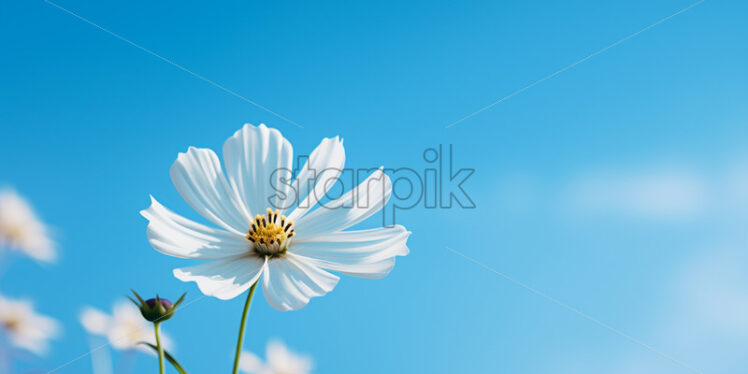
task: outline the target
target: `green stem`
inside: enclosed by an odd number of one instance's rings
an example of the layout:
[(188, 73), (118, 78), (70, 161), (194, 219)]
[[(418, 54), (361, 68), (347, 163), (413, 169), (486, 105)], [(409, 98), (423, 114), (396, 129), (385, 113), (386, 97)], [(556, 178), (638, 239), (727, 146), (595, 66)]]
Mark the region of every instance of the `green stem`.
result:
[(243, 311), (239, 332), (233, 369), (233, 374), (237, 374), (238, 372), (239, 362), (243, 344), (244, 338), (246, 321), (250, 307), (251, 303), (256, 287), (259, 282), (258, 279), (251, 287), (248, 294)]
[(164, 352), (160, 339), (160, 322), (154, 322), (154, 325), (156, 344), (158, 352), (159, 366), (159, 374), (164, 374)]

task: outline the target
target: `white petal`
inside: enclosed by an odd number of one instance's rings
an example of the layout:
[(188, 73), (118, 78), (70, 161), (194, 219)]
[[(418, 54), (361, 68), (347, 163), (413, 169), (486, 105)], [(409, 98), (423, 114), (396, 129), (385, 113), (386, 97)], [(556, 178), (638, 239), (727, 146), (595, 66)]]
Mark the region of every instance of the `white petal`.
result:
[(183, 198), (188, 202), (190, 206), (207, 219), (228, 230), (240, 234), (246, 231), (251, 220), (226, 179), (217, 156), (212, 150), (190, 147), (186, 153), (180, 153), (171, 168), (170, 172), (173, 183)]
[(48, 229), (42, 226), (38, 226), (31, 230), (28, 237), (20, 243), (19, 248), (26, 254), (36, 260), (47, 262), (54, 262), (57, 258), (57, 254), (55, 248), (55, 244), (49, 236)]
[[(176, 352), (176, 349), (175, 344), (169, 333), (162, 331), (160, 335), (162, 345), (163, 345), (164, 349), (168, 350), (172, 354)], [(153, 354), (154, 353), (152, 349), (150, 350)], [(155, 340), (155, 335), (154, 337), (154, 342)], [(152, 335), (154, 334), (149, 334)], [(146, 348), (148, 347), (143, 347)]]
[(27, 349), (32, 352), (39, 355), (43, 355), (47, 353), (49, 349), (49, 339), (59, 336), (61, 329), (60, 325), (56, 320), (36, 314), (28, 316), (27, 325), (23, 327), (19, 333), (11, 336), (11, 341), (18, 346)]
[(55, 244), (50, 236), (49, 228), (39, 220), (30, 203), (12, 189), (1, 189), (0, 194), (0, 247), (7, 245), (22, 252), (39, 261), (53, 262), (57, 256), (55, 248)]
[(272, 341), (268, 343), (266, 354), (268, 364), (271, 373), (307, 374), (313, 366), (312, 361), (308, 356), (299, 356), (289, 351), (287, 347), (280, 341)]
[(197, 223), (174, 213), (163, 206), (151, 196), (151, 207), (140, 212), (148, 221), (147, 236), (152, 247), (162, 253), (181, 258), (204, 259), (215, 259), (247, 253), (251, 244), (244, 237), (234, 233), (216, 229)]
[(150, 343), (154, 342), (152, 330), (142, 316), (138, 308), (129, 301), (121, 300), (114, 305), (111, 319), (111, 323), (106, 334), (111, 345), (116, 349), (123, 350), (135, 348), (138, 346), (138, 342), (145, 341)]
[(325, 269), (337, 271), (350, 275), (368, 278), (380, 278), (386, 276), (391, 270), (395, 263), (395, 256), (406, 256), (409, 252), (406, 243), (410, 233), (403, 226), (397, 225), (392, 227), (386, 227), (367, 230), (338, 232), (320, 235), (304, 240), (296, 240), (289, 249), (293, 254), (307, 258), (313, 263)]
[(286, 140), (278, 130), (268, 128), (262, 124), (257, 127), (247, 124), (224, 143), (223, 150), (223, 156), (227, 174), (231, 185), (242, 201), (246, 202), (246, 208), (252, 215), (265, 214), (267, 208), (277, 209), (283, 209), (277, 197), (286, 197), (291, 182), (293, 155), (291, 144)]
[(250, 374), (261, 374), (263, 369), (263, 364), (259, 357), (253, 353), (247, 351), (243, 351), (240, 356), (239, 369), (241, 371)]
[(9, 341), (11, 345), (25, 349), (39, 355), (45, 354), (49, 346), (48, 340), (58, 336), (61, 330), (59, 323), (54, 319), (35, 313), (31, 302), (27, 300), (15, 300), (7, 299), (0, 295), (0, 327), (3, 323), (12, 322), (14, 327), (4, 329), (0, 328), (0, 334), (4, 334)]
[(352, 226), (364, 220), (383, 208), (391, 195), (392, 185), (388, 176), (384, 174), (382, 169), (380, 168), (359, 185), (338, 199), (320, 206), (300, 219), (294, 226), (298, 239), (302, 240), (319, 234), (340, 231)]
[(321, 198), (329, 191), (338, 179), (343, 170), (345, 161), (345, 153), (342, 140), (338, 137), (333, 138), (325, 138), (310, 155), (293, 184), (293, 191), (297, 193), (289, 195), (295, 200), (298, 205), (288, 217), (292, 221), (296, 221), (316, 205)]
[(105, 335), (111, 323), (111, 318), (103, 312), (97, 309), (89, 307), (87, 307), (80, 313), (80, 320), (85, 330), (92, 334), (99, 335)]
[(301, 257), (297, 257), (288, 252), (284, 258), (268, 260), (265, 267), (263, 279), (263, 292), (269, 304), (280, 311), (296, 310), (300, 309), (306, 305), (311, 297), (322, 296), (333, 289), (340, 278), (329, 273), (316, 266), (308, 264)]
[(259, 277), (264, 266), (265, 260), (247, 255), (243, 255), (221, 259), (206, 263), (189, 267), (174, 269), (174, 276), (179, 279), (186, 282), (191, 281), (196, 282), (202, 293), (209, 296), (213, 296), (225, 300), (233, 298), (247, 290)]
[(10, 340), (11, 344), (16, 347), (25, 349), (37, 355), (45, 355), (49, 350), (49, 342), (43, 339), (39, 339), (26, 335), (11, 335)]
[(277, 340), (273, 340), (267, 343), (266, 350), (266, 358), (269, 365), (273, 365), (273, 363), (278, 362), (283, 362), (289, 360), (292, 356), (285, 345), (281, 342)]

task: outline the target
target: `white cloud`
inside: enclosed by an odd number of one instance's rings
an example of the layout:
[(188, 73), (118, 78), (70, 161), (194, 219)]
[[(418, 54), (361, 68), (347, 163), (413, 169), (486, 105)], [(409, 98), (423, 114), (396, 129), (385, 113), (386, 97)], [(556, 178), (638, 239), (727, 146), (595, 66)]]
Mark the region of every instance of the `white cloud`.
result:
[[(720, 374), (730, 374), (738, 372), (748, 366), (748, 358), (745, 353), (748, 342), (748, 255), (744, 245), (726, 245), (722, 246), (712, 246), (683, 262), (666, 277), (660, 305), (652, 310), (661, 310), (660, 314), (652, 317), (647, 336), (635, 336), (645, 343), (686, 365), (703, 373)], [(580, 361), (564, 362), (555, 372), (593, 373), (605, 372), (619, 374), (655, 373), (662, 374), (691, 373), (692, 371), (646, 349), (632, 345), (628, 352), (611, 353), (583, 363), (586, 368), (579, 369)]]
[[(658, 314), (650, 316), (646, 329), (638, 329), (637, 338), (684, 363), (706, 373), (735, 373), (748, 366), (748, 269), (748, 157), (719, 164), (675, 168), (672, 164), (636, 169), (599, 171), (576, 175), (559, 196), (564, 213), (571, 217), (629, 219), (651, 224), (662, 223), (688, 223), (693, 230), (688, 239), (693, 246), (674, 248), (671, 253), (672, 267), (663, 262), (662, 276), (652, 287), (663, 290), (655, 305), (648, 306), (648, 310), (657, 310)], [(590, 369), (569, 372), (605, 372), (625, 374), (638, 373), (685, 373), (690, 371), (650, 351), (634, 347), (626, 352), (603, 351), (596, 362), (589, 363)], [(703, 242), (727, 244), (703, 246)], [(673, 231), (663, 231), (662, 235), (672, 235)]]
[(660, 164), (656, 166), (622, 169), (610, 169), (586, 172), (577, 175), (561, 190), (560, 201), (564, 212), (576, 216), (597, 218), (602, 216), (665, 222), (692, 220), (712, 220), (719, 219), (728, 224), (737, 222), (738, 218), (748, 216), (748, 157), (742, 157), (720, 164), (713, 164), (708, 167), (682, 164)]
[(656, 345), (665, 349), (672, 355), (705, 373), (726, 374), (737, 372), (737, 368), (746, 367), (745, 347), (748, 340), (748, 273), (745, 269), (748, 262), (748, 255), (743, 244), (735, 245), (712, 246), (684, 262), (672, 276), (671, 292), (663, 299), (666, 311), (658, 318), (657, 323), (652, 327)]
[(585, 215), (613, 214), (634, 218), (642, 218), (658, 220), (668, 220), (694, 217), (704, 212), (707, 207), (710, 198), (707, 184), (698, 176), (686, 172), (670, 170), (662, 170), (642, 173), (610, 172), (589, 174), (579, 178), (568, 187), (566, 200), (573, 212)]
[(746, 269), (748, 265), (748, 255), (745, 250), (718, 249), (707, 252), (689, 261), (677, 274), (675, 282), (675, 289), (673, 293), (680, 302), (685, 313), (680, 317), (686, 319), (685, 323), (702, 329), (716, 335), (729, 335), (748, 339), (748, 273)]

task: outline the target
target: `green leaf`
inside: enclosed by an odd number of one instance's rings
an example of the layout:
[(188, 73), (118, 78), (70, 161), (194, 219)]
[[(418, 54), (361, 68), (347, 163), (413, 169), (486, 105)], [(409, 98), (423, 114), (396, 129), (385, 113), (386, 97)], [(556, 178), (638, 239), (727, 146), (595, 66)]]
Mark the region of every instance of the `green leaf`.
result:
[[(131, 290), (131, 291), (136, 297), (142, 306), (145, 302), (140, 296), (137, 292), (132, 289)], [(137, 303), (136, 304), (137, 306)]]
[(174, 303), (173, 308), (175, 309), (182, 303), (186, 295), (186, 292)]
[[(164, 351), (164, 356), (174, 367), (180, 374), (187, 374), (187, 372), (177, 361), (172, 355), (165, 350)], [(158, 355), (158, 350), (157, 346), (154, 345), (146, 342), (139, 342), (139, 344), (146, 345), (153, 349)]]

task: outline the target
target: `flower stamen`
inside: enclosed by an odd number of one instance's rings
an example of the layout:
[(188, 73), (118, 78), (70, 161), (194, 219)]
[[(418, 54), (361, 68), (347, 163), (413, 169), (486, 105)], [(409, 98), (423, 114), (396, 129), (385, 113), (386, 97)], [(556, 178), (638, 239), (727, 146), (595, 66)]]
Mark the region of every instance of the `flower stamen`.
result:
[(295, 233), (292, 227), (293, 223), (284, 216), (280, 214), (278, 210), (267, 209), (266, 215), (256, 215), (246, 237), (252, 244), (252, 248), (255, 253), (261, 256), (276, 257), (280, 257), (284, 255), (288, 247), (289, 239), (295, 235)]
[(12, 317), (2, 321), (2, 326), (9, 331), (14, 331), (18, 329), (21, 325), (21, 322), (19, 318), (15, 317)]

